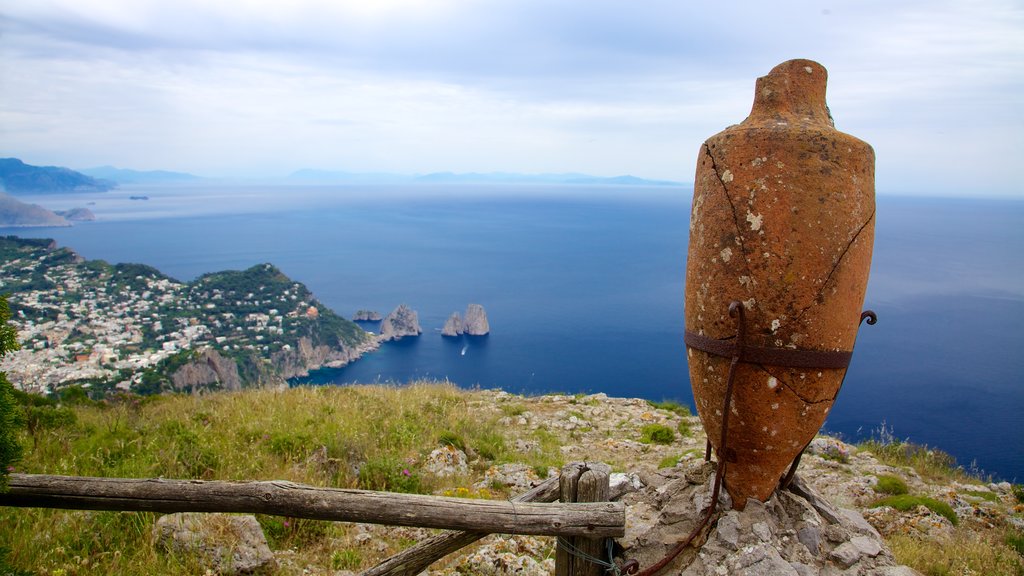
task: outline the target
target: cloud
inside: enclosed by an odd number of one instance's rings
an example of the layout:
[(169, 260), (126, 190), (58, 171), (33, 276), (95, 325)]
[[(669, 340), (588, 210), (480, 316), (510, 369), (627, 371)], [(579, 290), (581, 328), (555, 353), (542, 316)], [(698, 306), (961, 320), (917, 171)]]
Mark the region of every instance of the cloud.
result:
[(285, 172), (304, 167), (359, 170), (466, 170), (579, 171), (689, 180), (700, 141), (748, 114), (755, 78), (793, 56), (817, 59), (830, 69), (829, 101), (840, 128), (870, 141), (879, 151), (879, 189), (958, 188), (978, 178), (977, 163), (991, 164), (974, 186), (1016, 195), (1010, 151), (1023, 148), (1019, 95), (1024, 87), (1024, 11), (1011, 1), (847, 2), (810, 7), (802, 2), (703, 4), (657, 0), (652, 2), (501, 0), (249, 1), (39, 0), (6, 5), (0, 19), (0, 125), (3, 153), (80, 166), (111, 164), (217, 173)]

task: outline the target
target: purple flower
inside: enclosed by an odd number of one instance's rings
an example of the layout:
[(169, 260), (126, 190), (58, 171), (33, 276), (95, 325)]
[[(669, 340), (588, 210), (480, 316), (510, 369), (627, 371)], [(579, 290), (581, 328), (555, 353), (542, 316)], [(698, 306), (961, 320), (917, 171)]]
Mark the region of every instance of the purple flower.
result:
[(411, 476), (411, 474), (409, 470), (407, 469), (403, 469), (402, 472), (403, 475), (407, 476)]

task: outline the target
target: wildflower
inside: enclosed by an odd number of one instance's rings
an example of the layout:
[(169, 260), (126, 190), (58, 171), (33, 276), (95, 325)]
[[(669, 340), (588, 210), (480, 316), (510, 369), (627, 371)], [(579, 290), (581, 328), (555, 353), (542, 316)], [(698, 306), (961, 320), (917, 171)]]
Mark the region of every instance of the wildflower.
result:
[(405, 476), (411, 476), (411, 472), (407, 469), (403, 469), (401, 473)]

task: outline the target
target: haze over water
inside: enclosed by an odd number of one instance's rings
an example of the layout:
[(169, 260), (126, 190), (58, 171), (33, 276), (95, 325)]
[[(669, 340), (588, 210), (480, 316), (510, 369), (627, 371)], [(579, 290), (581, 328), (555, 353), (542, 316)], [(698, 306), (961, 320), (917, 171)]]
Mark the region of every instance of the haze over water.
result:
[[(348, 318), (360, 307), (386, 313), (402, 302), (418, 311), (425, 332), (420, 338), (387, 345), (346, 368), (316, 372), (304, 381), (316, 383), (405, 382), (415, 378), (449, 379), (462, 386), (500, 387), (511, 392), (583, 392), (692, 402), (683, 343), (683, 293), (691, 190), (679, 187), (491, 186), (435, 187), (422, 185), (326, 187), (129, 187), (88, 197), (45, 198), (47, 207), (60, 209), (90, 201), (100, 220), (60, 229), (3, 229), (1, 233), (54, 238), (88, 258), (149, 264), (178, 279), (188, 280), (203, 273), (270, 262), (309, 287), (327, 305)], [(1024, 255), (1024, 202), (889, 197), (879, 196), (874, 258), (865, 307), (878, 312), (879, 324), (861, 327), (853, 362), (826, 429), (852, 439), (868, 436), (885, 423), (896, 436), (945, 449), (960, 461), (1009, 480), (1024, 479), (1024, 393), (1019, 386), (1024, 369)], [(445, 340), (438, 332), (448, 315), (472, 302), (486, 306), (493, 334), (483, 339)], [(131, 195), (149, 195), (149, 201), (128, 200)]]

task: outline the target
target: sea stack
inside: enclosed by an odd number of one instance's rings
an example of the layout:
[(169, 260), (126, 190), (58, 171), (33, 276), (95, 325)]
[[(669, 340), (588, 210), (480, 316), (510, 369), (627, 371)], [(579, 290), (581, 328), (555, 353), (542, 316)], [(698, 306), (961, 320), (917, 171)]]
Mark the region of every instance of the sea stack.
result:
[[(691, 383), (700, 417), (719, 461), (725, 463), (725, 485), (737, 509), (743, 509), (748, 498), (766, 501), (794, 459), (819, 431), (840, 389), (858, 329), (871, 260), (875, 215), (873, 150), (867, 143), (836, 130), (825, 101), (826, 69), (811, 60), (792, 60), (778, 65), (756, 83), (753, 108), (747, 119), (708, 139), (699, 152), (692, 205), (685, 291), (686, 340)], [(724, 409), (732, 359), (736, 358), (730, 409)], [(729, 423), (723, 446), (722, 430), (725, 417)]]
[(464, 333), (471, 336), (483, 336), (489, 334), (489, 322), (483, 306), (478, 304), (469, 304), (466, 310), (464, 324)]
[(449, 317), (441, 331), (442, 336), (453, 337), (461, 336), (464, 332), (464, 324), (462, 319), (458, 312), (456, 311)]
[(382, 319), (380, 330), (380, 339), (383, 341), (397, 340), (407, 336), (416, 336), (421, 335), (422, 331), (418, 321), (418, 316), (417, 312), (402, 304)]
[(362, 322), (375, 322), (383, 320), (381, 316), (378, 312), (372, 310), (360, 309), (355, 314), (353, 317), (353, 321)]

